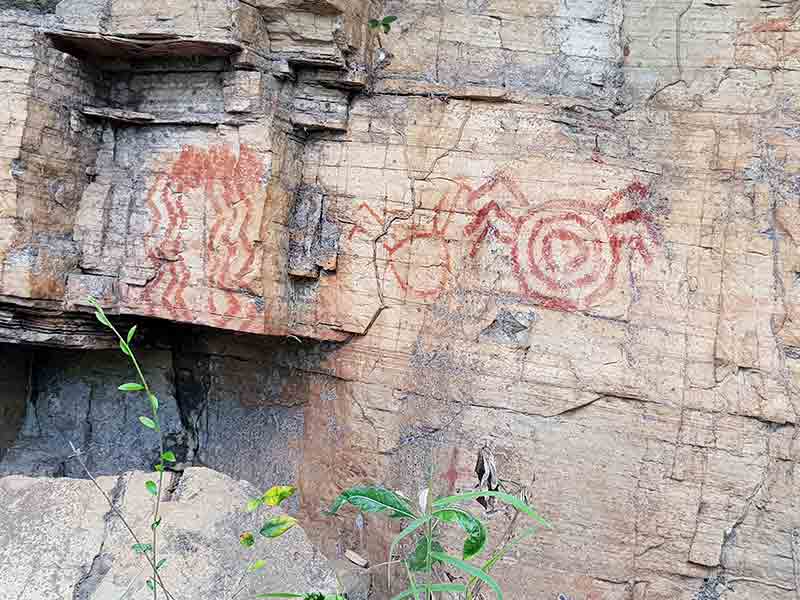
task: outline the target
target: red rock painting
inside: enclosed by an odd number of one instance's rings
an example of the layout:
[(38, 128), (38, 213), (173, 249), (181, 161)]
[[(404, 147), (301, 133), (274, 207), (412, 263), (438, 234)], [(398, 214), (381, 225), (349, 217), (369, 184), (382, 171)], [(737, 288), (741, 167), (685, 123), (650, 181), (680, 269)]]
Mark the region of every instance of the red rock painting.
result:
[[(381, 242), (386, 254), (388, 269), (401, 288), (418, 299), (437, 299), (450, 281), (454, 269), (448, 237), (454, 211), (465, 207), (472, 217), (463, 230), (470, 257), (475, 258), (491, 236), (494, 244), (506, 246), (520, 294), (547, 308), (568, 311), (584, 310), (601, 303), (619, 284), (618, 277), (623, 261), (636, 253), (648, 266), (652, 261), (652, 252), (659, 239), (657, 227), (651, 215), (640, 208), (649, 195), (648, 187), (636, 181), (598, 202), (577, 199), (548, 201), (533, 206), (509, 174), (498, 173), (476, 190), (459, 181), (456, 194), (444, 194), (434, 210), (431, 227), (424, 229), (414, 224), (397, 235), (394, 222), (385, 236), (371, 236)], [(363, 202), (357, 211), (363, 221), (354, 225), (349, 237), (368, 237), (368, 221), (383, 226), (384, 222), (373, 208)], [(412, 276), (422, 260), (426, 261), (425, 269), (436, 272), (422, 283)], [(461, 207), (458, 201), (465, 201), (465, 206)]]
[(440, 475), (441, 479), (447, 483), (447, 493), (450, 494), (454, 493), (456, 489), (456, 484), (460, 476), (460, 472), (458, 468), (459, 464), (459, 448), (453, 448), (447, 471), (446, 471)]
[[(157, 276), (145, 287), (140, 299), (156, 317), (163, 311), (174, 320), (199, 322), (246, 331), (259, 332), (264, 330), (257, 287), (259, 280), (254, 234), (258, 224), (254, 219), (264, 168), (262, 162), (249, 147), (242, 145), (237, 152), (226, 144), (207, 147), (185, 146), (166, 173), (159, 175), (148, 195), (147, 204), (151, 217), (151, 226), (148, 236), (148, 255), (157, 269)], [(199, 198), (205, 199), (200, 219), (190, 222), (187, 202), (197, 203)], [(193, 288), (198, 291), (187, 298)]]
[(599, 304), (616, 286), (620, 264), (630, 251), (638, 253), (647, 265), (651, 263), (651, 249), (658, 241), (657, 229), (650, 215), (638, 207), (649, 196), (649, 189), (637, 181), (600, 202), (590, 202), (578, 199), (549, 201), (531, 208), (524, 215), (513, 214), (501, 206), (494, 197), (499, 185), (514, 198), (516, 206), (529, 204), (509, 175), (498, 174), (482, 187), (469, 194), (468, 207), (476, 211), (474, 219), (465, 228), (465, 234), (473, 240), (470, 255), (476, 255), (490, 231), (500, 243), (509, 246), (512, 258), (512, 267), (522, 294), (549, 308), (568, 311), (583, 310)]
[[(386, 254), (388, 270), (402, 290), (417, 299), (436, 299), (446, 287), (452, 272), (452, 263), (446, 235), (452, 221), (451, 202), (451, 194), (444, 194), (434, 208), (431, 223), (425, 227), (415, 224), (405, 228), (397, 220), (409, 220), (414, 218), (395, 215), (388, 217), (392, 223), (386, 234), (377, 236)], [(356, 211), (364, 223), (354, 225), (349, 235), (350, 240), (357, 235), (367, 238), (372, 225), (385, 226), (377, 212), (363, 202)], [(426, 277), (419, 276), (415, 270), (421, 267), (414, 262), (415, 257), (425, 257), (431, 264), (426, 265)], [(394, 230), (394, 224), (399, 224), (400, 236)]]

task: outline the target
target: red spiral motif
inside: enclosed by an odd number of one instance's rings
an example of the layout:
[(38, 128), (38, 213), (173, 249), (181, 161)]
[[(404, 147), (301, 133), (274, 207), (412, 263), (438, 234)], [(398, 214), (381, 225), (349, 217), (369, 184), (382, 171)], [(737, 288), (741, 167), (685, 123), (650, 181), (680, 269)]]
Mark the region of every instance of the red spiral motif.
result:
[(511, 177), (500, 172), (468, 196), (468, 207), (475, 211), (473, 219), (465, 228), (464, 234), (473, 240), (470, 256), (476, 257), (490, 232), (498, 243), (510, 246), (514, 274), (519, 283), (521, 293), (545, 307), (565, 311), (583, 310), (599, 304), (614, 288), (621, 260), (631, 252), (639, 253), (647, 265), (652, 261), (648, 247), (659, 240), (657, 228), (650, 215), (640, 208), (649, 195), (649, 188), (637, 181), (609, 196), (604, 202), (566, 201), (550, 201), (531, 209), (521, 216), (516, 216), (508, 205), (521, 207), (529, 203)]
[(565, 205), (558, 203), (548, 203), (518, 222), (516, 242), (512, 252), (514, 269), (524, 293), (545, 306), (565, 310), (575, 310), (587, 308), (597, 303), (612, 289), (621, 256), (622, 241), (613, 233), (612, 228), (600, 212), (587, 206)]

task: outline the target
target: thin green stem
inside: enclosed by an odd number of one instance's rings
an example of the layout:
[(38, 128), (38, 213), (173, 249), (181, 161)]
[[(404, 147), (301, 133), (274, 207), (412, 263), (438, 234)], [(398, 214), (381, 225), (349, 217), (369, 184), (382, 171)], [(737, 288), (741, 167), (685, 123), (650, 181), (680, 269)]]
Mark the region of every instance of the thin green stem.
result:
[[(431, 600), (432, 594), (430, 586), (433, 582), (432, 545), (434, 525), (433, 519), (429, 519), (426, 525), (426, 540), (427, 544), (426, 563), (426, 591), (425, 596), (426, 600)], [(425, 506), (425, 511), (427, 515), (431, 515), (433, 502), (432, 499), (433, 463), (432, 459), (428, 481)]]
[[(151, 400), (152, 392), (137, 360), (127, 341), (113, 325), (108, 320), (108, 326), (119, 339), (120, 345), (133, 364), (140, 382), (144, 389), (143, 392), (149, 406), (159, 439), (159, 459), (158, 470), (159, 474), (153, 518), (151, 525), (152, 533), (152, 548), (153, 558), (152, 562), (153, 576), (153, 599), (158, 600), (158, 585), (156, 585), (157, 577), (158, 556), (157, 549), (160, 505), (162, 492), (164, 470), (165, 466), (163, 456), (165, 451), (164, 444), (164, 438), (155, 404)], [(102, 310), (97, 304), (96, 309)]]
[(414, 600), (419, 600), (419, 596), (417, 590), (415, 576), (409, 567), (408, 562), (404, 560), (403, 563), (405, 567), (408, 579), (409, 579), (409, 586), (413, 594)]
[[(86, 474), (105, 499), (109, 506), (111, 511), (116, 514), (137, 545), (142, 546), (141, 541), (125, 518), (123, 514), (105, 491), (91, 472), (77, 449), (72, 445), (74, 455)], [(168, 591), (163, 581), (155, 569), (156, 565), (155, 561), (145, 553), (142, 554), (157, 575), (156, 583), (161, 587), (166, 597), (170, 600), (174, 600), (174, 596)]]

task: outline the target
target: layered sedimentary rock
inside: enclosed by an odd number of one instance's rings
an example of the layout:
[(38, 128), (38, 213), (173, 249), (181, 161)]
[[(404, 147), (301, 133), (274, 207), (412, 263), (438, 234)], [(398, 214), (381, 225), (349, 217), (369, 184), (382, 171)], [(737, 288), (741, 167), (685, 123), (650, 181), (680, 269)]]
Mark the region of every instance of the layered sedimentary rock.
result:
[[(105, 406), (125, 368), (88, 349), (111, 345), (82, 312), (89, 293), (101, 299), (118, 321), (143, 324), (142, 352), (175, 408), (175, 441), (187, 457), (263, 485), (295, 479), (302, 489), (299, 510), (314, 526), (308, 530), (332, 556), (348, 547), (377, 559), (386, 555), (389, 532), (372, 519), (320, 517), (319, 509), (346, 485), (371, 479), (415, 495), (433, 463), (442, 492), (471, 487), (476, 451), (486, 443), (494, 449), (502, 477), (530, 485), (533, 503), (558, 526), (522, 545), (519, 559), (497, 566), (509, 597), (608, 600), (796, 600), (800, 584), (797, 488), (800, 345), (798, 309), (798, 20), (794, 4), (601, 0), (590, 2), (471, 1), (337, 2), (66, 2), (48, 19), (17, 10), (0, 10), (4, 105), (0, 103), (0, 340), (52, 345), (54, 349), (2, 346), (3, 358), (32, 365), (17, 388), (28, 408), (19, 434), (9, 434), (3, 469), (25, 472), (31, 420), (37, 405), (60, 415), (90, 407), (88, 389), (106, 389)], [(91, 446), (97, 428), (57, 417), (38, 433), (37, 448), (53, 448), (66, 438)], [(368, 31), (366, 21), (389, 13), (399, 16), (388, 35)], [(147, 452), (131, 453), (134, 468), (150, 460)], [(488, 516), (503, 531), (503, 515)], [(97, 439), (98, 464), (107, 460)]]
[[(194, 2), (98, 2), (62, 2), (45, 22), (21, 11), (3, 12), (9, 105), (3, 116), (5, 157), (0, 243), (3, 267), (0, 294), (6, 301), (3, 335), (11, 339), (70, 344), (60, 318), (66, 311), (79, 312), (89, 294), (98, 297), (111, 311), (242, 331), (342, 339), (354, 329), (339, 309), (319, 312), (320, 268), (335, 273), (339, 226), (323, 193), (318, 198), (314, 224), (296, 222), (294, 207), (303, 180), (303, 142), (321, 132), (347, 130), (350, 97), (366, 83), (366, 2), (277, 4), (214, 0)], [(286, 269), (288, 239), (303, 235), (312, 230), (305, 253), (326, 254), (296, 282), (292, 278), (298, 269)], [(16, 329), (25, 307), (38, 306), (37, 325)], [(86, 336), (76, 346), (104, 345)], [(324, 223), (314, 237), (315, 223)]]

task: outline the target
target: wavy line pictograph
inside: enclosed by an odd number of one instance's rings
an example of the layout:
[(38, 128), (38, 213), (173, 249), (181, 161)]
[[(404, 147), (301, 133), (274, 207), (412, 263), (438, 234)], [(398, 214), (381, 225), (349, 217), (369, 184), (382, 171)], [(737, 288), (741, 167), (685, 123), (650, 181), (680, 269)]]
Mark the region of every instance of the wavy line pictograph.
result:
[[(263, 330), (259, 298), (255, 288), (260, 282), (253, 228), (256, 196), (261, 188), (264, 166), (253, 150), (243, 144), (237, 152), (227, 145), (215, 145), (207, 148), (184, 146), (167, 172), (158, 176), (147, 197), (147, 204), (152, 220), (148, 236), (148, 256), (158, 268), (157, 276), (144, 288), (141, 299), (157, 315), (163, 309), (172, 319), (184, 321), (200, 321), (222, 327), (230, 326), (232, 319), (237, 319), (234, 329), (257, 332)], [(190, 223), (186, 201), (196, 202), (199, 196), (205, 199), (203, 211), (205, 226)], [(203, 231), (202, 258), (191, 255), (196, 251), (197, 227)], [(197, 294), (195, 304), (187, 301), (187, 294), (192, 286), (203, 291)], [(206, 320), (201, 313), (210, 315)]]

